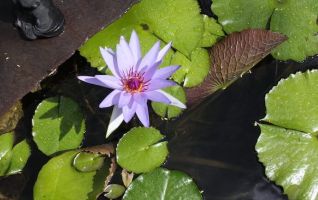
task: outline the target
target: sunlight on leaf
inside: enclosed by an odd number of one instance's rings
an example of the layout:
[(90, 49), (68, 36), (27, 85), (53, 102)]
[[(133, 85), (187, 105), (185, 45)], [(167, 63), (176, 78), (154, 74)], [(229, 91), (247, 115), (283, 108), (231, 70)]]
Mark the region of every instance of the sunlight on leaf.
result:
[(73, 149), (79, 147), (81, 143), (84, 136), (85, 128), (85, 124), (83, 115), (78, 105), (72, 100), (68, 98), (60, 96), (61, 97), (54, 97), (43, 100), (38, 106), (33, 117), (33, 138), (37, 145), (40, 150), (47, 155), (50, 155), (56, 152), (69, 149)]
[(137, 200), (150, 199), (173, 200), (179, 199), (188, 200), (203, 200), (202, 196), (198, 188), (191, 178), (186, 174), (182, 172), (173, 170), (173, 171), (161, 168), (157, 168), (151, 172), (140, 175), (137, 179), (133, 181), (126, 191), (123, 200)]
[(318, 161), (317, 157), (318, 149), (317, 131), (318, 123), (318, 107), (317, 103), (318, 99), (317, 87), (318, 83), (318, 70), (313, 70), (302, 73), (293, 74), (285, 80), (281, 80), (266, 96), (266, 116), (263, 120), (267, 124), (259, 124), (261, 130), (261, 134), (257, 142), (256, 147), (259, 159), (265, 166), (265, 171), (268, 178), (283, 187), (284, 191), (291, 200), (309, 200), (318, 198), (318, 182), (317, 167)]
[(117, 146), (117, 161), (120, 166), (129, 171), (136, 173), (141, 173), (150, 171), (159, 166), (165, 161), (168, 154), (167, 142), (160, 142), (164, 137), (159, 131), (154, 128), (149, 128), (139, 127), (132, 129), (123, 136), (120, 140)]

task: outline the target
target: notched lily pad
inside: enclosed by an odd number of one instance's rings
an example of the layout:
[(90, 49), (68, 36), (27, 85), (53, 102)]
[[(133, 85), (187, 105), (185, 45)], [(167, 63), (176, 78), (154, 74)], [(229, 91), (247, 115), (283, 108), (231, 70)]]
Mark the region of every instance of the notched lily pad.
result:
[(209, 74), (199, 86), (192, 88), (186, 90), (188, 105), (192, 105), (201, 101), (201, 100), (219, 89), (223, 89), (225, 88), (249, 70), (270, 53), (272, 49), (276, 47), (287, 39), (285, 36), (278, 33), (272, 33), (274, 32), (258, 29), (251, 29), (240, 32), (231, 34), (213, 46), (210, 53), (210, 57), (212, 65), (210, 69)]
[(266, 96), (266, 105), (267, 115), (263, 120), (268, 124), (260, 124), (261, 134), (257, 142), (256, 147), (259, 159), (265, 166), (266, 173), (267, 177), (284, 188), (284, 192), (288, 195), (289, 199), (305, 200), (318, 199), (318, 173), (317, 169), (318, 157), (317, 159), (318, 147), (317, 131), (318, 123), (318, 108), (317, 104), (318, 98), (317, 88), (318, 82), (318, 70), (313, 70), (302, 73), (297, 73), (278, 83)]
[(38, 106), (33, 117), (33, 138), (37, 145), (40, 150), (47, 155), (50, 155), (56, 152), (64, 150), (73, 149), (79, 147), (83, 139), (85, 130), (85, 126), (84, 117), (80, 108), (77, 103), (70, 99), (62, 96), (53, 97), (43, 100)]
[(203, 200), (202, 196), (197, 186), (193, 181), (191, 177), (182, 172), (178, 171), (172, 171), (165, 169), (161, 168), (157, 168), (151, 172), (141, 175), (136, 179), (132, 183), (128, 188), (125, 193), (123, 200), (135, 200), (150, 199), (173, 200), (177, 199), (188, 200)]
[(165, 161), (168, 154), (167, 142), (160, 142), (164, 137), (159, 131), (154, 128), (149, 128), (139, 127), (132, 129), (123, 136), (120, 140), (117, 146), (117, 162), (122, 168), (126, 169), (135, 173), (139, 173), (148, 172), (161, 165)]
[(271, 31), (279, 32), (285, 35), (289, 38), (289, 40), (273, 51), (273, 56), (280, 60), (286, 60), (291, 59), (297, 61), (303, 61), (307, 56), (312, 56), (318, 53), (318, 39), (317, 35), (318, 31), (317, 17), (318, 9), (317, 1), (307, 0), (300, 1), (296, 0), (280, 1), (276, 0), (272, 1), (255, 0), (251, 1), (239, 0), (214, 0), (212, 6), (212, 10), (218, 17), (219, 21), (223, 26), (226, 32), (229, 33), (249, 28), (261, 28), (265, 29), (269, 22)]

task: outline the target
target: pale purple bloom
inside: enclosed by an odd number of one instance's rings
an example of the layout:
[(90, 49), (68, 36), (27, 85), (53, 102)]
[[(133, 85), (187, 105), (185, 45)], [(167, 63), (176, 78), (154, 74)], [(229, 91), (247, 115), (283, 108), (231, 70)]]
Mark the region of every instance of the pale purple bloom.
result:
[(114, 106), (107, 132), (107, 138), (124, 120), (127, 124), (136, 113), (136, 114), (141, 122), (145, 127), (149, 127), (149, 118), (147, 102), (149, 100), (172, 105), (182, 108), (187, 108), (182, 102), (160, 89), (175, 85), (175, 81), (167, 80), (180, 66), (170, 66), (160, 69), (157, 68), (162, 62), (163, 58), (170, 48), (172, 43), (170, 43), (160, 50), (160, 42), (155, 43), (145, 56), (142, 59), (139, 40), (135, 31), (133, 31), (128, 45), (124, 37), (120, 37), (120, 41), (115, 52), (108, 48), (99, 48), (102, 56), (113, 75), (97, 75), (93, 77), (87, 76), (79, 76), (78, 78), (83, 81), (92, 84), (112, 89), (114, 90), (100, 103), (99, 107), (102, 108)]

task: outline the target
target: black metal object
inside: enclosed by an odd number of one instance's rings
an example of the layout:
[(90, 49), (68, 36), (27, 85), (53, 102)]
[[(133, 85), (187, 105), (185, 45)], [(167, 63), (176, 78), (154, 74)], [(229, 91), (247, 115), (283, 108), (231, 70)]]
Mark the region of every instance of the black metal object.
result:
[(15, 25), (20, 29), (22, 33), (27, 39), (32, 40), (39, 38), (44, 38), (53, 37), (58, 35), (62, 33), (64, 29), (64, 17), (61, 11), (55, 6), (51, 0), (13, 0), (15, 6), (15, 10), (16, 18)]

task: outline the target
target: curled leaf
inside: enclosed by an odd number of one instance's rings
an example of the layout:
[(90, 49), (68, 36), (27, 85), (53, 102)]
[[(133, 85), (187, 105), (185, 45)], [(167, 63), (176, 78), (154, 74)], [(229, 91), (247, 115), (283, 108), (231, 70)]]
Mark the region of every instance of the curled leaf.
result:
[(234, 81), (248, 71), (267, 55), (276, 47), (287, 39), (287, 37), (281, 34), (259, 29), (249, 29), (241, 32), (232, 33), (227, 37), (213, 46), (210, 52), (210, 57), (212, 65), (209, 71), (209, 75), (205, 79), (198, 87), (187, 89), (187, 100), (189, 105), (191, 105), (199, 102), (204, 98), (220, 89), (224, 89)]
[(123, 169), (121, 174), (123, 183), (125, 186), (126, 187), (128, 187), (132, 181), (134, 176), (134, 173), (130, 173), (125, 169)]
[(106, 191), (105, 197), (109, 198), (110, 199), (116, 199), (123, 195), (125, 191), (126, 190), (124, 186), (116, 184), (110, 184), (112, 185), (108, 185), (105, 189), (105, 193)]

